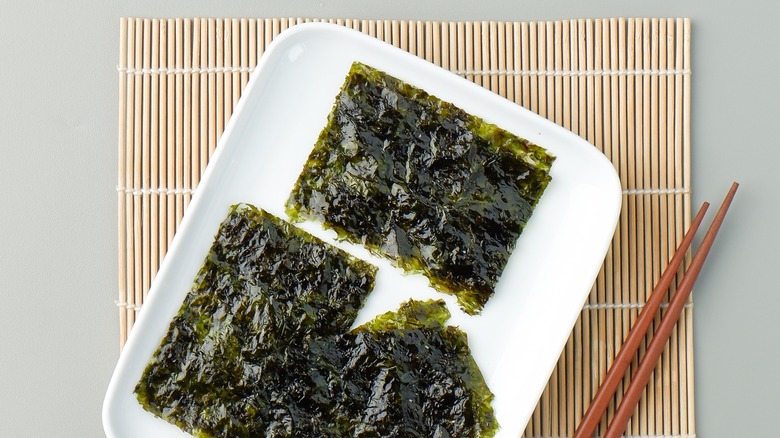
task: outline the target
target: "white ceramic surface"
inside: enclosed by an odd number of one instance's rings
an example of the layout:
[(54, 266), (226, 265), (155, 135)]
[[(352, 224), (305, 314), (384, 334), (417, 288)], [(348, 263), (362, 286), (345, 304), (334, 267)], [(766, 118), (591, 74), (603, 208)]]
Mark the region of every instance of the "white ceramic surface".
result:
[[(613, 235), (620, 209), (621, 188), (612, 164), (587, 141), (493, 93), (410, 54), (352, 30), (329, 24), (298, 25), (277, 37), (261, 59), (233, 115), (182, 222), (114, 371), (104, 402), (103, 423), (108, 437), (168, 437), (189, 436), (177, 428), (143, 410), (131, 392), (185, 297), (231, 204), (246, 201), (284, 218), (284, 204), (325, 121), (352, 62), (361, 61), (419, 87), (482, 118), (542, 146), (557, 156), (551, 172), (553, 179), (525, 229), (492, 298), (479, 316), (468, 316), (459, 310), (453, 297), (432, 291), (422, 275), (404, 275), (385, 261), (372, 256), (363, 248), (339, 242), (334, 244), (380, 266), (376, 286), (355, 324), (361, 323), (412, 298), (444, 298), (453, 315), (449, 323), (467, 331), (472, 352), (496, 398), (493, 404), (501, 428), (498, 437), (519, 437), (537, 403), (595, 279)], [(332, 243), (334, 234), (311, 222), (300, 227)]]

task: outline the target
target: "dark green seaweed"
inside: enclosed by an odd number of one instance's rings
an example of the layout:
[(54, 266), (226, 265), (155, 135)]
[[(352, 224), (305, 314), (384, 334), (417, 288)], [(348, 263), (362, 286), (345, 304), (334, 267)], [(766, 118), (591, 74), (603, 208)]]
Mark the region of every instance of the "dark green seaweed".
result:
[(311, 390), (296, 382), (295, 375), (306, 373), (307, 345), (310, 337), (341, 334), (349, 330), (365, 298), (373, 287), (376, 268), (326, 244), (288, 224), (247, 204), (233, 207), (221, 226), (214, 243), (195, 282), (136, 389), (139, 400), (146, 409), (196, 435), (203, 436), (283, 436), (290, 424), (300, 421), (306, 412), (287, 408), (300, 394)]
[(407, 271), (424, 273), (436, 289), (456, 295), (462, 308), (470, 314), (479, 313), (492, 294), (518, 238), (550, 180), (549, 171), (554, 158), (543, 149), (400, 80), (360, 63), (354, 63), (322, 131), (288, 200), (287, 211), (292, 220), (317, 219), (336, 231), (341, 238), (366, 245), (371, 251), (384, 255)]
[[(458, 328), (444, 325), (451, 315), (442, 300), (421, 302), (413, 300), (403, 304), (397, 312), (388, 312), (357, 328), (354, 332), (365, 342), (376, 357), (387, 359), (383, 362), (373, 361), (371, 366), (376, 372), (363, 374), (394, 377), (396, 380), (385, 378), (385, 382), (395, 383), (395, 386), (383, 386), (383, 399), (394, 400), (387, 408), (386, 427), (394, 427), (398, 434), (382, 434), (382, 436), (459, 437), (492, 437), (499, 428), (490, 405), (494, 398), (470, 352), (466, 334)], [(342, 374), (359, 376), (362, 372), (351, 364)], [(404, 411), (408, 416), (399, 415), (393, 418), (393, 409)], [(377, 411), (375, 403), (371, 412), (376, 417)], [(376, 381), (369, 383), (371, 388), (377, 388)]]
[(456, 328), (442, 326), (449, 315), (442, 302), (408, 303), (397, 312), (385, 314), (351, 332), (357, 313), (374, 284), (376, 268), (349, 255), (258, 209), (242, 204), (231, 208), (191, 289), (134, 391), (143, 408), (199, 437), (330, 437), (361, 436), (412, 437), (491, 437), (498, 428), (490, 406), (492, 396), (470, 354), (465, 334)]

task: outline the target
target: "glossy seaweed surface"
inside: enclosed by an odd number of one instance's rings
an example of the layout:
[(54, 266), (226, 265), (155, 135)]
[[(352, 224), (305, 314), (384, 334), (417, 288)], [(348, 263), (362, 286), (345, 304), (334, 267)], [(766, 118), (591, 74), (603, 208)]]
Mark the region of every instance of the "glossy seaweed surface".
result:
[(497, 426), (489, 403), (493, 398), (468, 350), (465, 334), (456, 328), (442, 326), (449, 315), (442, 302), (409, 303), (350, 332), (362, 302), (373, 287), (376, 269), (260, 210), (243, 204), (234, 206), (222, 225), (192, 288), (135, 389), (143, 408), (199, 437), (332, 437), (355, 436), (419, 437), (492, 436)]
[(462, 308), (470, 314), (479, 313), (492, 294), (518, 238), (550, 180), (549, 170), (555, 158), (543, 149), (404, 82), (363, 64), (354, 63), (322, 131), (288, 201), (287, 211), (292, 219), (312, 218), (337, 231), (341, 238), (366, 245), (370, 249), (389, 258), (407, 271), (422, 272), (437, 289), (456, 295)]
[[(348, 354), (342, 356), (341, 371), (347, 382), (360, 382), (356, 387), (365, 393), (370, 388), (369, 404), (360, 404), (357, 410), (376, 418), (382, 418), (381, 422), (358, 423), (356, 430), (370, 432), (366, 436), (423, 437), (492, 437), (498, 428), (491, 405), (494, 397), (471, 355), (465, 333), (457, 328), (443, 325), (451, 316), (442, 300), (421, 302), (413, 300), (403, 304), (398, 312), (389, 312), (358, 328), (344, 338), (350, 342)], [(348, 391), (352, 388), (352, 384), (345, 386)]]

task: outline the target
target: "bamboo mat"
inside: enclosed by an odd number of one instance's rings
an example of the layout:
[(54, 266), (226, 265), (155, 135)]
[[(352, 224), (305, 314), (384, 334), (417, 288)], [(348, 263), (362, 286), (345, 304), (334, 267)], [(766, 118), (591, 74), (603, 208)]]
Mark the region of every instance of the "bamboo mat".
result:
[[(623, 185), (623, 206), (613, 242), (588, 299), (524, 434), (529, 437), (570, 437), (645, 300), (690, 223), (690, 22), (686, 19), (616, 19), (547, 22), (443, 22), (356, 20), (329, 20), (365, 32), (451, 70), (583, 136), (612, 160)], [(121, 20), (119, 75), (118, 234), (120, 346), (124, 343), (157, 270), (224, 127), (256, 63), (273, 38), (288, 27), (311, 19), (149, 19), (127, 18)], [(689, 301), (626, 431), (627, 436), (695, 437), (693, 378), (692, 305)], [(602, 433), (614, 410), (614, 400), (598, 432)]]

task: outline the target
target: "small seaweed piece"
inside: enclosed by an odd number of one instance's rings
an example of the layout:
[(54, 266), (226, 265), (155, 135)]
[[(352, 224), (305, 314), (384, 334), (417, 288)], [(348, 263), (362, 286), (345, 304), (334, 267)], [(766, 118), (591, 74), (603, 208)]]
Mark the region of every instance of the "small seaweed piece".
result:
[[(455, 327), (444, 325), (451, 315), (442, 300), (417, 301), (411, 300), (401, 305), (399, 311), (386, 313), (357, 328), (353, 332), (369, 334), (373, 336), (361, 336), (362, 340), (373, 347), (374, 355), (386, 360), (373, 362), (375, 369), (374, 375), (384, 377), (382, 384), (388, 380), (387, 376), (395, 375), (397, 379), (397, 399), (402, 411), (405, 407), (413, 415), (397, 420), (404, 428), (398, 436), (491, 437), (497, 432), (498, 424), (493, 414), (491, 403), (494, 398), (470, 352), (466, 333)], [(374, 381), (371, 389), (383, 388), (382, 397), (387, 397), (390, 389)], [(372, 404), (368, 412), (377, 417), (377, 404)], [(386, 423), (393, 423), (388, 417)], [(346, 369), (344, 375), (351, 374)]]
[(334, 390), (332, 396), (339, 408), (339, 416), (349, 423), (344, 436), (419, 437), (493, 437), (499, 427), (490, 404), (494, 397), (472, 357), (468, 345), (466, 334), (458, 328), (442, 325), (451, 317), (442, 300), (420, 302), (413, 300), (403, 304), (398, 311), (386, 313), (344, 335), (314, 339), (310, 345), (311, 357), (316, 357), (318, 369), (327, 369), (339, 379), (331, 380)]
[(455, 295), (464, 311), (470, 314), (479, 313), (492, 294), (519, 236), (551, 178), (549, 172), (555, 158), (544, 149), (383, 72), (357, 62), (352, 66), (323, 129), (287, 202), (287, 213), (293, 220), (314, 219), (335, 230), (340, 238), (365, 245), (372, 251), (388, 258), (407, 271), (424, 273), (436, 289)]

